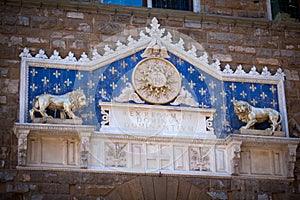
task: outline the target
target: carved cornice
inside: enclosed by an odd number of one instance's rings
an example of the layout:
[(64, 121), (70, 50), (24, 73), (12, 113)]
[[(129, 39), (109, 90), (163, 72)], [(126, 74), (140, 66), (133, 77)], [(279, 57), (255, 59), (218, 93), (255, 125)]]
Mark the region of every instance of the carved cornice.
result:
[(274, 75), (272, 75), (267, 67), (263, 68), (262, 72), (257, 72), (254, 65), (249, 72), (245, 72), (242, 65), (237, 66), (235, 71), (228, 63), (224, 70), (221, 69), (221, 64), (219, 60), (209, 63), (208, 58), (208, 53), (204, 52), (199, 56), (197, 52), (198, 50), (193, 44), (190, 49), (186, 49), (185, 44), (185, 40), (180, 37), (178, 41), (174, 41), (171, 33), (159, 28), (159, 24), (156, 18), (152, 19), (151, 27), (140, 31), (139, 38), (134, 39), (130, 34), (127, 39), (127, 43), (122, 43), (118, 40), (114, 46), (114, 47), (107, 45), (103, 48), (104, 53), (101, 56), (96, 48), (92, 49), (90, 57), (84, 51), (81, 55), (81, 58), (77, 60), (73, 53), (71, 51), (65, 58), (59, 57), (59, 52), (55, 50), (51, 56), (46, 55), (44, 50), (41, 49), (37, 55), (31, 55), (29, 49), (25, 47), (22, 53), (20, 53), (21, 60), (28, 62), (28, 65), (40, 67), (46, 67), (50, 66), (55, 68), (66, 69), (72, 69), (90, 71), (103, 67), (115, 61), (131, 55), (152, 45), (154, 40), (161, 44), (170, 52), (186, 60), (195, 66), (221, 80), (233, 81), (243, 81), (276, 83), (283, 80), (285, 75), (280, 67)]
[(45, 124), (25, 123), (15, 123), (14, 128), (14, 132), (17, 133), (24, 131), (43, 131), (40, 133), (54, 132), (58, 134), (64, 133), (65, 132), (84, 133), (93, 133), (95, 128), (94, 126), (78, 125), (72, 125), (52, 124)]
[(230, 143), (232, 143), (234, 141), (242, 141), (242, 144), (250, 146), (250, 145), (257, 146), (275, 146), (298, 145), (300, 142), (300, 138), (287, 138), (268, 136), (255, 136), (247, 135), (235, 134), (231, 134), (233, 135), (229, 135), (225, 140), (227, 144)]

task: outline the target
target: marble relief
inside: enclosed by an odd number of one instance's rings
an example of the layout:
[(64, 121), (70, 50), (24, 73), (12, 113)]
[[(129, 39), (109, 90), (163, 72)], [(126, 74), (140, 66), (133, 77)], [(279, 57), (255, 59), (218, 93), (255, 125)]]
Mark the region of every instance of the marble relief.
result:
[[(56, 50), (51, 56), (46, 55), (44, 50), (40, 50), (34, 57), (26, 47), (20, 55), (22, 59), (22, 73), (20, 111), (20, 123), (15, 125), (15, 133), (18, 138), (18, 161), (20, 167), (45, 167), (80, 168), (84, 170), (118, 171), (144, 173), (146, 172), (155, 173), (224, 176), (256, 176), (278, 178), (292, 178), (295, 164), (295, 150), (299, 141), (287, 138), (287, 120), (283, 87), (284, 75), (280, 67), (274, 75), (265, 66), (260, 73), (254, 65), (248, 73), (241, 65), (232, 68), (228, 63), (223, 70), (219, 60), (209, 61), (209, 54), (183, 38), (179, 37), (175, 40), (170, 32), (161, 27), (155, 17), (149, 26), (140, 32), (136, 39), (129, 35), (125, 43), (118, 41), (113, 45), (101, 44), (103, 54), (98, 53), (98, 49), (94, 47), (89, 55), (83, 52), (78, 60), (72, 51), (63, 59)], [(251, 112), (241, 115), (235, 107), (236, 103), (242, 101), (249, 103), (253, 112), (256, 108), (264, 108), (252, 116)], [(265, 134), (264, 124), (257, 126), (260, 117), (271, 121), (272, 136)], [(49, 110), (59, 113), (55, 123), (51, 124), (50, 115), (44, 110)], [(81, 94), (76, 97), (75, 103), (69, 95), (76, 91)], [(65, 123), (69, 119), (80, 119), (80, 123)], [(263, 170), (261, 164), (265, 159), (269, 162)], [(51, 149), (59, 156), (55, 157), (46, 150)], [(246, 122), (246, 129), (237, 133), (244, 124)]]

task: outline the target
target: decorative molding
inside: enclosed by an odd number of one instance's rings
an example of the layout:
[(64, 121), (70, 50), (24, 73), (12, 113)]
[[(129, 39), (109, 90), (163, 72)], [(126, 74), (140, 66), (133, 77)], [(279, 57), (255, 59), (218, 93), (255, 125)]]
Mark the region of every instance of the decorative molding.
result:
[[(158, 54), (162, 57), (167, 57), (167, 51), (179, 56), (183, 56), (187, 60), (194, 64), (201, 69), (222, 80), (230, 80), (234, 78), (241, 81), (245, 78), (251, 79), (255, 78), (258, 81), (262, 81), (266, 79), (269, 81), (273, 80), (278, 81), (284, 80), (285, 74), (280, 67), (273, 76), (269, 71), (267, 67), (263, 68), (261, 73), (257, 72), (255, 65), (249, 72), (245, 72), (242, 65), (238, 65), (234, 73), (232, 73), (233, 70), (228, 63), (224, 69), (225, 70), (221, 70), (220, 65), (221, 64), (219, 60), (215, 60), (212, 64), (208, 62), (208, 53), (203, 51), (202, 55), (198, 55), (196, 47), (193, 44), (190, 49), (184, 49), (185, 42), (183, 38), (179, 38), (179, 41), (174, 41), (171, 32), (166, 32), (164, 28), (160, 28), (160, 25), (155, 17), (151, 20), (150, 28), (146, 27), (144, 32), (142, 29), (139, 34), (139, 37), (136, 41), (130, 34), (127, 39), (127, 45), (117, 41), (115, 45), (115, 49), (106, 44), (103, 49), (103, 55), (99, 54), (96, 48), (92, 48), (90, 58), (83, 52), (79, 60), (78, 61), (71, 51), (66, 57), (61, 59), (58, 52), (55, 50), (52, 55), (48, 57), (42, 49), (33, 57), (26, 46), (20, 54), (22, 60), (32, 63), (39, 63), (38, 67), (43, 67), (43, 63), (51, 61), (52, 64), (60, 65), (60, 69), (63, 68), (61, 65), (66, 65), (65, 68), (70, 69), (77, 69), (91, 71), (104, 66), (112, 62), (130, 55), (137, 51), (141, 50), (146, 48), (153, 50), (153, 46), (158, 46), (159, 50), (164, 54)], [(145, 56), (150, 56), (153, 54), (147, 52)]]

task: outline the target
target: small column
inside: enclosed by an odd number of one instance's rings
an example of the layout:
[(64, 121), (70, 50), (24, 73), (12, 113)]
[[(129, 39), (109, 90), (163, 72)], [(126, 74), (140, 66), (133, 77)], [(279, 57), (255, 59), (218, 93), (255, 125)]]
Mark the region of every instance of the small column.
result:
[(26, 130), (15, 129), (15, 135), (17, 136), (18, 140), (18, 165), (20, 166), (24, 166), (26, 165), (27, 155), (27, 137), (30, 131), (31, 130), (24, 129)]
[(90, 137), (92, 133), (90, 132), (83, 132), (79, 133), (80, 135), (81, 142), (80, 149), (80, 167), (84, 169), (87, 169), (88, 167), (89, 148)]
[(294, 171), (296, 159), (296, 153), (297, 145), (295, 145), (289, 144), (288, 147), (288, 155), (287, 157), (288, 161), (287, 165), (288, 163), (287, 170), (288, 170), (287, 173), (287, 177), (290, 178), (294, 178)]

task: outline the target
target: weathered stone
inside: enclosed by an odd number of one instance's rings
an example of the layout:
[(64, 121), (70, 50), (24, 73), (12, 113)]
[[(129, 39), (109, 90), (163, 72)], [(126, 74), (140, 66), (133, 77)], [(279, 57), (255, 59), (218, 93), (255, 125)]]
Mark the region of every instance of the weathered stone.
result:
[(140, 180), (139, 178), (137, 178), (133, 179), (133, 180), (129, 182), (129, 186), (131, 193), (132, 196), (134, 200), (138, 200), (141, 199), (139, 200), (143, 199), (143, 193), (141, 185)]
[(67, 184), (48, 183), (42, 183), (40, 184), (39, 185), (40, 189), (42, 193), (47, 194), (69, 194), (70, 190), (69, 192), (69, 185)]
[(0, 96), (0, 104), (6, 104), (7, 102), (7, 97), (5, 96)]
[(279, 63), (278, 59), (272, 58), (256, 58), (256, 59), (259, 64), (266, 65), (279, 65)]
[(166, 188), (167, 183), (166, 180), (167, 182), (167, 177), (153, 177), (154, 188), (155, 194), (155, 199), (159, 200), (160, 199), (162, 200), (167, 199), (167, 186)]
[(9, 93), (14, 94), (18, 93), (18, 87), (19, 81), (17, 80), (6, 79), (2, 79), (0, 80), (1, 92), (5, 93)]
[(171, 177), (167, 177), (167, 199), (175, 199), (177, 198), (178, 186), (179, 182), (177, 178)]
[(78, 31), (82, 31), (87, 33), (90, 32), (91, 32), (91, 28), (90, 24), (89, 24), (85, 22), (81, 22), (83, 23), (79, 23), (79, 25), (77, 29)]
[(148, 176), (142, 176), (144, 177), (140, 177), (140, 180), (144, 195), (145, 196), (149, 199), (155, 199), (154, 192), (153, 181), (152, 177)]
[(243, 41), (244, 37), (242, 34), (224, 33), (209, 32), (208, 37), (208, 42), (217, 43), (219, 42), (224, 43), (231, 43), (229, 44), (237, 43), (241, 43), (239, 42)]
[(179, 183), (177, 197), (179, 199), (187, 199), (190, 192), (191, 186), (193, 186), (189, 183), (181, 179), (178, 180), (180, 180)]
[(67, 15), (68, 18), (81, 19), (85, 18), (84, 17), (84, 14), (81, 12), (68, 12)]
[(231, 62), (232, 60), (232, 56), (230, 54), (224, 55), (226, 54), (219, 54), (217, 53), (212, 55), (213, 59), (217, 59), (221, 61), (222, 62)]
[(66, 42), (64, 40), (56, 39), (52, 41), (52, 44), (53, 48), (57, 49), (58, 48), (66, 49)]
[(1, 170), (0, 173), (0, 182), (4, 182), (11, 181), (14, 179), (14, 176), (10, 173), (7, 171), (5, 171)]
[(253, 54), (257, 52), (256, 51), (255, 48), (248, 47), (236, 46), (230, 46), (228, 47), (230, 51), (239, 52), (249, 53)]
[(201, 28), (201, 23), (198, 21), (185, 21), (184, 24), (186, 28)]
[[(96, 185), (89, 185), (86, 187), (86, 191), (87, 195), (96, 196), (106, 196), (110, 191), (114, 189), (113, 187), (109, 187)], [(128, 192), (128, 190), (126, 191)], [(126, 194), (128, 195), (128, 193)]]
[(26, 40), (28, 43), (38, 43), (36, 44), (44, 43), (48, 43), (49, 41), (45, 39), (39, 38), (37, 38), (27, 37)]
[(70, 194), (73, 195), (81, 196), (82, 195), (86, 195), (86, 189), (85, 185), (80, 184), (76, 184), (76, 185), (71, 184), (70, 187)]
[(49, 29), (56, 28), (57, 24), (57, 19), (55, 18), (44, 17), (38, 16), (34, 16), (36, 17), (32, 17), (32, 28)]
[(30, 21), (29, 17), (22, 16), (18, 16), (18, 18), (17, 25), (28, 26), (29, 26), (30, 22)]
[(7, 183), (6, 191), (8, 192), (21, 193), (25, 193), (29, 191), (29, 187), (28, 184), (24, 183)]
[(124, 30), (124, 26), (118, 23), (108, 22), (99, 22), (97, 25), (97, 29), (100, 33), (108, 35), (113, 35), (118, 33)]
[(11, 46), (20, 45), (21, 47), (22, 43), (22, 37), (13, 36), (11, 37), (10, 38), (8, 45), (9, 46)]

